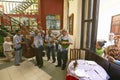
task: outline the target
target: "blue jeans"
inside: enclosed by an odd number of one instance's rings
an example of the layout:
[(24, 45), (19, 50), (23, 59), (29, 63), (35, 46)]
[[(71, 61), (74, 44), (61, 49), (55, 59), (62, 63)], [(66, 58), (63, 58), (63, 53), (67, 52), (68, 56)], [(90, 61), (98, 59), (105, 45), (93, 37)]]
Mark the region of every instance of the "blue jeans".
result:
[(19, 64), (21, 62), (22, 58), (22, 49), (18, 50), (16, 50), (15, 53), (15, 58), (14, 62), (15, 64)]
[(55, 57), (55, 51), (54, 46), (47, 46), (46, 49), (47, 57), (49, 61), (50, 57), (50, 53), (52, 52), (52, 60), (55, 61), (56, 60)]

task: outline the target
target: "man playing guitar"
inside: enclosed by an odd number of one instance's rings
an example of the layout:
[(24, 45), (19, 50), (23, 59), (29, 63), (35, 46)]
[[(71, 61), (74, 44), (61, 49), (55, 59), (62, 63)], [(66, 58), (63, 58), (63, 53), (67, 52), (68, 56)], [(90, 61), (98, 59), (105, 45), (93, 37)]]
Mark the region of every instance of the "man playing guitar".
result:
[[(58, 45), (59, 43), (57, 56), (58, 65), (57, 63), (56, 67), (60, 67), (61, 65), (61, 70), (64, 70), (66, 66), (68, 59), (68, 48), (71, 43), (72, 45), (72, 40), (69, 36), (66, 30), (62, 30), (61, 34), (62, 32), (62, 34), (58, 40)], [(63, 63), (62, 64), (62, 62), (63, 62)]]

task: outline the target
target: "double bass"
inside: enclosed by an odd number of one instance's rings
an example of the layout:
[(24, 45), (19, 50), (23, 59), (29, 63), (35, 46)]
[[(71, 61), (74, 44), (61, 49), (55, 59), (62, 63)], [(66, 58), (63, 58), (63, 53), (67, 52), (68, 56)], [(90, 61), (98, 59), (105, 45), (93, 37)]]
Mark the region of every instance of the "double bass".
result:
[(30, 36), (30, 33), (29, 26), (22, 26), (21, 29), (22, 31), (24, 44), (22, 45), (23, 47), (23, 56), (26, 58), (31, 58), (35, 56), (35, 52), (33, 47), (31, 45), (33, 44), (34, 38)]

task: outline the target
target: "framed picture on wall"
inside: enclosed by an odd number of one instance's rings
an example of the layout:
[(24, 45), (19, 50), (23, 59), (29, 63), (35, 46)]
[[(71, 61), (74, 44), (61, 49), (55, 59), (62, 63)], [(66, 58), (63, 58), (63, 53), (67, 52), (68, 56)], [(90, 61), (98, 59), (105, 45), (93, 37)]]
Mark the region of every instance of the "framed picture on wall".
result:
[(73, 35), (73, 30), (74, 18), (74, 14), (71, 14), (69, 17), (69, 34), (72, 35)]
[(112, 32), (117, 35), (120, 35), (120, 14), (112, 16), (111, 27), (110, 33), (111, 32)]
[(47, 15), (46, 18), (46, 29), (48, 29), (59, 30), (60, 28), (60, 15)]

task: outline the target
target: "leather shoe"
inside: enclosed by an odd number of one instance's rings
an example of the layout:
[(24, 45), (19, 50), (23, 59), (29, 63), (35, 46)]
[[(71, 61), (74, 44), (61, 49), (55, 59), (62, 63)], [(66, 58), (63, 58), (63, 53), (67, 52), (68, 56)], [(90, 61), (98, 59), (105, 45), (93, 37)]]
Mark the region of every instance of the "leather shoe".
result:
[(61, 70), (64, 70), (65, 68), (65, 66), (62, 66)]
[(23, 63), (21, 62), (26, 61), (22, 59), (20, 62)]
[(38, 67), (40, 68), (44, 65), (40, 65)]
[(47, 59), (48, 62), (50, 59)]
[(56, 60), (53, 60), (52, 63), (55, 63)]
[(66, 68), (61, 68), (61, 70), (64, 70)]
[(62, 67), (60, 65), (56, 65), (56, 67)]
[(20, 64), (15, 64), (15, 66), (20, 66)]
[(34, 65), (37, 66), (37, 64)]

